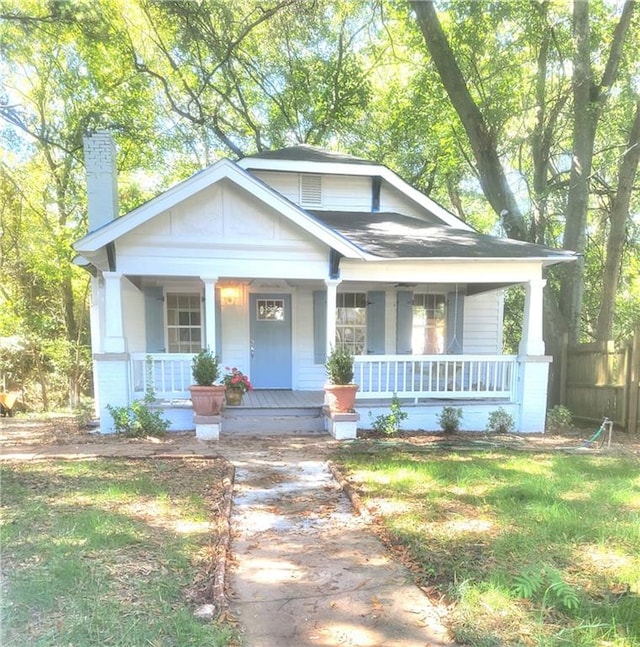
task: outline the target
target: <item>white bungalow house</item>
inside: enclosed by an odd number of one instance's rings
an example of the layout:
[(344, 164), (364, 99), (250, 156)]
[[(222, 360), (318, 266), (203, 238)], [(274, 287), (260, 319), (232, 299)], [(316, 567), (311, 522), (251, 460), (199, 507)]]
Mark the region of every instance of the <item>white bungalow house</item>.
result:
[[(123, 216), (118, 216), (114, 145), (108, 132), (98, 132), (84, 139), (88, 183), (89, 233), (75, 244), (79, 262), (92, 273), (91, 327), (96, 403), (102, 432), (112, 432), (112, 420), (105, 406), (131, 404), (150, 384), (175, 429), (194, 429), (189, 399), (191, 357), (202, 348), (212, 348), (224, 366), (236, 366), (249, 375), (257, 393), (280, 394), (321, 394), (325, 378), (324, 360), (328, 351), (338, 343), (354, 353), (361, 428), (371, 427), (372, 414), (388, 411), (389, 399), (396, 393), (409, 414), (406, 429), (438, 429), (437, 416), (445, 405), (463, 408), (463, 429), (484, 429), (490, 412), (501, 407), (512, 415), (519, 432), (544, 431), (549, 365), (542, 336), (544, 268), (575, 259), (574, 253), (479, 233), (380, 164), (303, 145), (257, 154), (234, 162), (225, 158)], [(526, 299), (521, 341), (517, 356), (502, 354), (503, 290), (510, 285), (525, 285)]]

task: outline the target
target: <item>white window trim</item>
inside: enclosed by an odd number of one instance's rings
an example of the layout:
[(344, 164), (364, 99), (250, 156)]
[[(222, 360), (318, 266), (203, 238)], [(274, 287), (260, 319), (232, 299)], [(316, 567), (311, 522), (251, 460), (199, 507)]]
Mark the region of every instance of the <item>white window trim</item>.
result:
[[(176, 351), (170, 350), (169, 329), (179, 329), (181, 325), (173, 325), (169, 323), (169, 318), (168, 314), (169, 306), (169, 296), (180, 296), (197, 297), (200, 307), (200, 344), (201, 348), (205, 341), (204, 309), (203, 304), (203, 296), (201, 291), (193, 290), (184, 290), (172, 288), (164, 290), (164, 315), (165, 347), (169, 353), (178, 353), (185, 352), (180, 350)], [(194, 351), (189, 352), (199, 352), (200, 348)], [(195, 328), (195, 326), (188, 326), (191, 328)]]

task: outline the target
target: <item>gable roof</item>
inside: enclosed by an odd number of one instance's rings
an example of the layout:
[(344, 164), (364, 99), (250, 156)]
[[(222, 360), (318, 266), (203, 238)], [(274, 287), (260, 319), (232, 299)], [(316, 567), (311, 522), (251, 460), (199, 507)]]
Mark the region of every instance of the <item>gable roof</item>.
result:
[[(366, 159), (357, 157), (343, 153), (330, 151), (306, 144), (303, 144), (276, 150), (265, 151), (243, 158), (248, 164), (252, 164), (250, 160), (275, 160), (300, 161), (322, 163), (331, 163), (365, 165), (375, 165), (376, 163)], [(256, 168), (249, 165), (248, 168)]]
[(385, 259), (416, 258), (443, 259), (463, 259), (467, 258), (501, 260), (540, 260), (547, 264), (573, 260), (576, 253), (517, 240), (492, 236), (473, 231), (432, 224), (416, 218), (396, 213), (369, 212), (311, 211), (317, 218), (356, 244), (366, 253)]
[[(360, 158), (306, 146), (295, 146), (275, 151), (270, 151), (246, 158), (237, 163), (224, 159), (190, 177), (130, 212), (89, 233), (73, 245), (77, 252), (90, 256), (144, 223), (219, 181), (226, 179), (245, 190), (345, 257), (365, 260), (436, 259), (537, 260), (550, 264), (576, 259), (575, 253), (520, 241), (481, 234), (420, 192), (414, 189), (386, 167)], [(295, 204), (251, 173), (250, 169), (379, 176), (446, 224), (434, 224), (418, 218), (397, 213), (306, 210)]]
[(346, 257), (363, 257), (362, 251), (339, 233), (327, 227), (310, 214), (299, 207), (260, 180), (231, 161), (223, 159), (176, 185), (128, 213), (89, 233), (74, 244), (74, 249), (82, 254), (90, 254), (108, 245), (137, 227), (219, 181), (227, 179), (270, 206)]
[(308, 145), (299, 145), (275, 151), (264, 152), (243, 158), (237, 162), (241, 167), (249, 170), (284, 171), (295, 173), (326, 174), (380, 177), (423, 209), (432, 214), (445, 225), (473, 231), (473, 228), (436, 202), (410, 185), (394, 172), (384, 165), (349, 155), (332, 152)]

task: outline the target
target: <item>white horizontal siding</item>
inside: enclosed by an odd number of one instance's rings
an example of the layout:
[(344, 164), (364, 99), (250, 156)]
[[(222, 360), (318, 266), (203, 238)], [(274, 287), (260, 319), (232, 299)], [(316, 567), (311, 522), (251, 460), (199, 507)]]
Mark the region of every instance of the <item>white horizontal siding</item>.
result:
[(314, 344), (313, 289), (298, 289), (295, 294), (294, 303), (295, 312), (294, 317), (294, 331), (293, 376), (294, 380), (293, 388), (303, 390), (316, 390), (321, 389), (326, 380), (324, 364), (314, 364)]
[[(370, 211), (371, 207), (371, 178), (367, 176), (329, 175), (321, 175), (321, 204), (310, 208), (320, 208), (325, 210)], [(300, 174), (288, 172), (254, 171), (253, 173), (267, 184), (296, 204), (300, 205)]]
[(425, 219), (429, 222), (441, 223), (442, 221), (427, 213), (427, 211), (394, 187), (385, 182), (382, 183), (380, 197), (380, 212), (394, 212), (406, 215)]
[(246, 291), (242, 290), (240, 297), (232, 304), (221, 304), (221, 320), (215, 323), (221, 327), (222, 348), (217, 351), (220, 359), (222, 375), (226, 372), (225, 367), (237, 367), (244, 373), (250, 375), (250, 368), (249, 321), (247, 316), (248, 298)]
[(257, 170), (251, 170), (252, 174), (277, 191), (295, 204), (299, 204), (299, 173)]
[(367, 177), (347, 176), (325, 176), (323, 179), (323, 201), (322, 208), (327, 210), (340, 211), (344, 210), (363, 211), (367, 212), (371, 210), (371, 178)]

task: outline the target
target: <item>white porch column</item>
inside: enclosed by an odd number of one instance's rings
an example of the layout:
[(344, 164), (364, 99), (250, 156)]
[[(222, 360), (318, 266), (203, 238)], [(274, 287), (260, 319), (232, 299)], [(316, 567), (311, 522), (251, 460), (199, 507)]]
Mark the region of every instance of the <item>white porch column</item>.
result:
[(126, 352), (126, 341), (124, 335), (122, 300), (122, 291), (121, 286), (122, 274), (115, 272), (103, 272), (104, 284), (104, 335), (102, 349), (104, 353), (122, 353)]
[[(95, 408), (100, 420), (100, 429), (102, 433), (110, 433), (114, 431), (112, 417), (106, 406), (127, 406), (131, 403), (130, 374), (130, 358), (127, 352), (127, 344), (124, 332), (122, 293), (122, 274), (117, 272), (103, 272), (102, 276), (103, 284), (101, 289), (98, 281), (94, 281), (95, 292), (93, 296), (98, 300), (98, 312), (92, 312), (92, 323), (99, 321), (96, 332), (101, 338), (101, 343), (94, 348), (93, 362), (95, 391), (96, 395)], [(95, 339), (93, 331), (91, 339)]]
[(518, 360), (519, 375), (517, 392), (516, 396), (520, 407), (519, 419), (517, 420), (516, 431), (523, 433), (544, 433), (547, 407), (547, 395), (549, 368), (552, 358), (548, 356), (531, 356), (527, 357), (521, 356)]
[(89, 314), (90, 314), (90, 325), (91, 347), (94, 352), (102, 352), (104, 331), (103, 328), (103, 319), (100, 313), (100, 304), (104, 304), (104, 282), (100, 280), (97, 276), (91, 276), (91, 298)]
[(218, 278), (219, 277), (211, 278), (200, 277), (204, 284), (204, 292), (205, 296), (204, 303), (204, 330), (205, 336), (203, 340), (203, 348), (211, 350), (213, 354), (218, 355), (221, 349), (216, 349), (216, 309), (215, 304), (216, 292), (215, 290)]
[(547, 391), (550, 357), (545, 357), (545, 346), (543, 338), (543, 291), (546, 281), (541, 278), (531, 279), (526, 285), (525, 304), (522, 337), (519, 347), (519, 355), (518, 359), (519, 375), (517, 397), (520, 407), (520, 414), (517, 423), (517, 431), (524, 433), (539, 433), (544, 431), (547, 402)]
[(326, 325), (326, 355), (328, 359), (335, 344), (336, 332), (336, 319), (337, 287), (342, 281), (339, 279), (326, 279), (325, 282), (327, 286)]
[(539, 278), (530, 280), (525, 287), (525, 308), (524, 312), (522, 336), (519, 348), (519, 356), (545, 356), (545, 346), (543, 338), (543, 289), (546, 284), (546, 280)]

